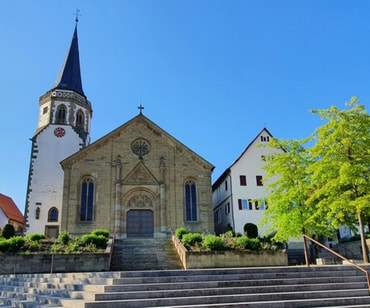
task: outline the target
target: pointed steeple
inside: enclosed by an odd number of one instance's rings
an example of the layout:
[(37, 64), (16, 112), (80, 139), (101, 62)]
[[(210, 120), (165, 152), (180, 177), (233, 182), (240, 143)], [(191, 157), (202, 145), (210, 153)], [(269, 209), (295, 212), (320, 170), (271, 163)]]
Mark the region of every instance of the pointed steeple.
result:
[(73, 35), (70, 47), (53, 88), (54, 89), (60, 89), (71, 90), (76, 92), (84, 96), (85, 96), (82, 86), (81, 74), (80, 69), (79, 50), (78, 46), (77, 23), (78, 20), (76, 18), (76, 24)]

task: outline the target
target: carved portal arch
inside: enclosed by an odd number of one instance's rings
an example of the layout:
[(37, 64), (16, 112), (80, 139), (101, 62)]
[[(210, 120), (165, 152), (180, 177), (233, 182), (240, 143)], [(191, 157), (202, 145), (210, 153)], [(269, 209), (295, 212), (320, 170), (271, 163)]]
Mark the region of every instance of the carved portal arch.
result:
[(145, 188), (135, 188), (133, 189), (132, 189), (123, 196), (122, 204), (126, 210), (133, 209), (150, 209), (154, 211), (157, 207), (158, 203), (158, 196), (150, 190)]

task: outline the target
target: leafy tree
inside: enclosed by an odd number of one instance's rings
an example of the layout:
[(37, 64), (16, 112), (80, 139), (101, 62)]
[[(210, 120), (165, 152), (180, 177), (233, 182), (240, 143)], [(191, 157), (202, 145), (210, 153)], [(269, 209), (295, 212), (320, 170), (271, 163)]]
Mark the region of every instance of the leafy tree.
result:
[(252, 238), (257, 238), (258, 236), (258, 228), (255, 224), (251, 223), (246, 223), (244, 226), (244, 233), (247, 237)]
[(314, 161), (310, 167), (311, 177), (313, 188), (309, 200), (309, 205), (314, 206), (317, 210), (316, 216), (325, 216), (327, 220), (333, 227), (337, 228), (341, 225), (348, 225), (353, 228), (358, 227), (360, 231), (364, 262), (369, 263), (366, 242), (364, 231), (364, 219), (368, 217), (370, 210), (370, 118), (364, 106), (359, 104), (357, 98), (352, 98), (348, 105), (350, 109), (339, 110), (334, 106), (326, 110), (313, 110), (312, 112), (328, 122), (316, 130), (313, 135), (316, 142), (309, 151)]

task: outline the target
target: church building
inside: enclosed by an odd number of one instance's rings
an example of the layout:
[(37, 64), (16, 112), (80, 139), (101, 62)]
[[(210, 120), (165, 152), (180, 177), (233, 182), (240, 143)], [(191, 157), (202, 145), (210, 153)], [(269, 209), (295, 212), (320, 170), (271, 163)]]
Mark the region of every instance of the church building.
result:
[(92, 116), (92, 106), (83, 92), (80, 69), (76, 19), (72, 41), (60, 73), (54, 86), (39, 101), (40, 109), (38, 127), (32, 139), (32, 147), (25, 213), (26, 221), (26, 233), (40, 232), (49, 237), (56, 237), (60, 231), (67, 231), (74, 235), (86, 234), (95, 229), (107, 229), (118, 238), (135, 237), (166, 237), (169, 231), (180, 227), (199, 232), (214, 232), (211, 176), (214, 166), (188, 148), (146, 117), (143, 113), (144, 108), (140, 105), (138, 115), (90, 145), (90, 123)]

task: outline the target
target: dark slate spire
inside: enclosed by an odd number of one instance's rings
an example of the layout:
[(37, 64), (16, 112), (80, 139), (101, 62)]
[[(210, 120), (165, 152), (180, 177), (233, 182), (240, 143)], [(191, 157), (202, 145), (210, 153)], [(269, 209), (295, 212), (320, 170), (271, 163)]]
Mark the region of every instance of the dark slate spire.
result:
[(53, 88), (61, 89), (70, 90), (74, 91), (84, 96), (85, 96), (82, 86), (80, 67), (79, 53), (78, 42), (77, 29), (77, 25), (78, 19), (76, 19), (76, 24), (73, 35), (72, 41), (70, 47), (63, 64)]

